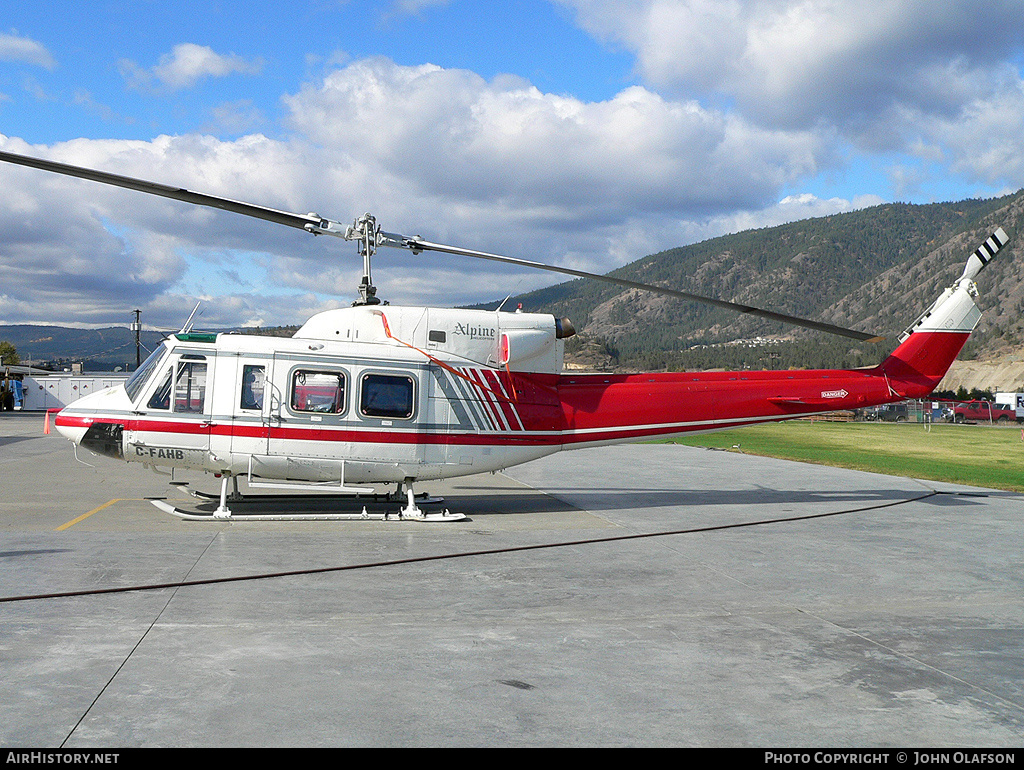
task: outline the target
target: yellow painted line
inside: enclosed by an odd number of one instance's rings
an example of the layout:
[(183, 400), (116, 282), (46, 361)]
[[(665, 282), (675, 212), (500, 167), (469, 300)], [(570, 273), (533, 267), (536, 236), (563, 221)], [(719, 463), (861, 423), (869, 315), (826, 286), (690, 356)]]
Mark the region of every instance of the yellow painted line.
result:
[(94, 514), (120, 501), (122, 499), (112, 499), (88, 512), (58, 527), (56, 531), (62, 531), (84, 520)]

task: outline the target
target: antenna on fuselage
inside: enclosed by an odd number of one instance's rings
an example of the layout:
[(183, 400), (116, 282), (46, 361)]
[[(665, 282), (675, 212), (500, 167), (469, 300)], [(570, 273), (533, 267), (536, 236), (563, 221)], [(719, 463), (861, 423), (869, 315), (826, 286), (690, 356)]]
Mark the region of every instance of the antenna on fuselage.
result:
[(193, 317), (195, 316), (196, 312), (200, 306), (201, 302), (202, 301), (198, 301), (195, 307), (178, 333), (183, 334), (190, 332), (192, 327)]

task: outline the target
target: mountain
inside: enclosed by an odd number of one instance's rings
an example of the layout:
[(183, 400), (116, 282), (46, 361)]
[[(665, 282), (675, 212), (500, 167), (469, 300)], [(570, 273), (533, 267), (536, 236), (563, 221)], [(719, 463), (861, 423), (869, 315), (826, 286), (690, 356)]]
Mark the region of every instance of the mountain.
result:
[[(134, 370), (136, 357), (134, 333), (127, 327), (108, 327), (100, 329), (85, 329), (43, 325), (0, 325), (0, 340), (12, 343), (17, 350), (22, 363), (60, 363), (66, 365), (72, 362), (81, 362), (85, 371), (113, 371), (118, 368), (127, 371)], [(142, 330), (140, 337), (140, 355), (143, 360), (170, 332)], [(246, 333), (273, 336), (291, 336), (299, 327), (271, 327), (263, 329), (230, 329)]]
[[(886, 335), (892, 342), (887, 349), (740, 315), (709, 306), (580, 279), (512, 298), (526, 310), (570, 317), (580, 334), (566, 348), (571, 356), (623, 369), (758, 368), (797, 366), (855, 366), (877, 362), (895, 346), (895, 339), (960, 273), (969, 255), (1000, 225), (1011, 235), (1010, 244), (978, 279), (984, 318), (967, 355), (996, 351), (1024, 342), (1024, 279), (1023, 244), (1014, 239), (1024, 207), (1024, 191), (1001, 198), (920, 205), (898, 203), (725, 236), (647, 256), (615, 271), (612, 275)], [(776, 344), (727, 344), (767, 336)]]
[[(134, 333), (127, 327), (111, 327), (100, 329), (85, 329), (38, 325), (0, 325), (0, 339), (12, 343), (17, 350), (22, 363), (61, 362), (83, 362), (85, 371), (111, 371), (118, 367), (125, 369), (134, 369), (136, 356)], [(154, 331), (143, 331), (140, 336), (142, 359), (167, 335)]]

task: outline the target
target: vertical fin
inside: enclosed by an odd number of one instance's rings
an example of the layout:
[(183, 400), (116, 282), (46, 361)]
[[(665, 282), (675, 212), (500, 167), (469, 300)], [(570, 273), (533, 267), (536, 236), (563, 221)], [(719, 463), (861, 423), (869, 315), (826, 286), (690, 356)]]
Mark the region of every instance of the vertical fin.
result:
[(891, 389), (903, 397), (920, 397), (928, 394), (937, 386), (980, 319), (981, 313), (974, 301), (978, 292), (973, 280), (1010, 239), (1000, 227), (970, 257), (961, 277), (938, 298), (935, 303), (908, 328), (900, 338), (900, 346), (880, 365), (880, 371), (889, 378)]

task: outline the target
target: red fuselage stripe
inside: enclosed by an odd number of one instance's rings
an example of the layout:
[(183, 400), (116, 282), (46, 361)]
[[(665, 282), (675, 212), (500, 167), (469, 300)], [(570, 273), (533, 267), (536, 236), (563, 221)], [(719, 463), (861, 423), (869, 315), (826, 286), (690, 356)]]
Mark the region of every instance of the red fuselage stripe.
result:
[[(689, 424), (623, 427), (613, 430), (530, 434), (519, 431), (463, 434), (405, 430), (401, 431), (354, 430), (321, 426), (306, 428), (268, 428), (217, 422), (204, 428), (193, 422), (166, 420), (129, 420), (122, 418), (104, 418), (100, 415), (84, 418), (58, 414), (56, 425), (85, 428), (97, 422), (111, 422), (123, 424), (128, 430), (171, 435), (212, 435), (256, 439), (360, 443), (367, 444), (424, 444), (498, 446), (546, 446), (624, 440), (743, 425), (752, 422), (739, 420), (713, 424)], [(764, 421), (783, 418), (765, 416)]]

